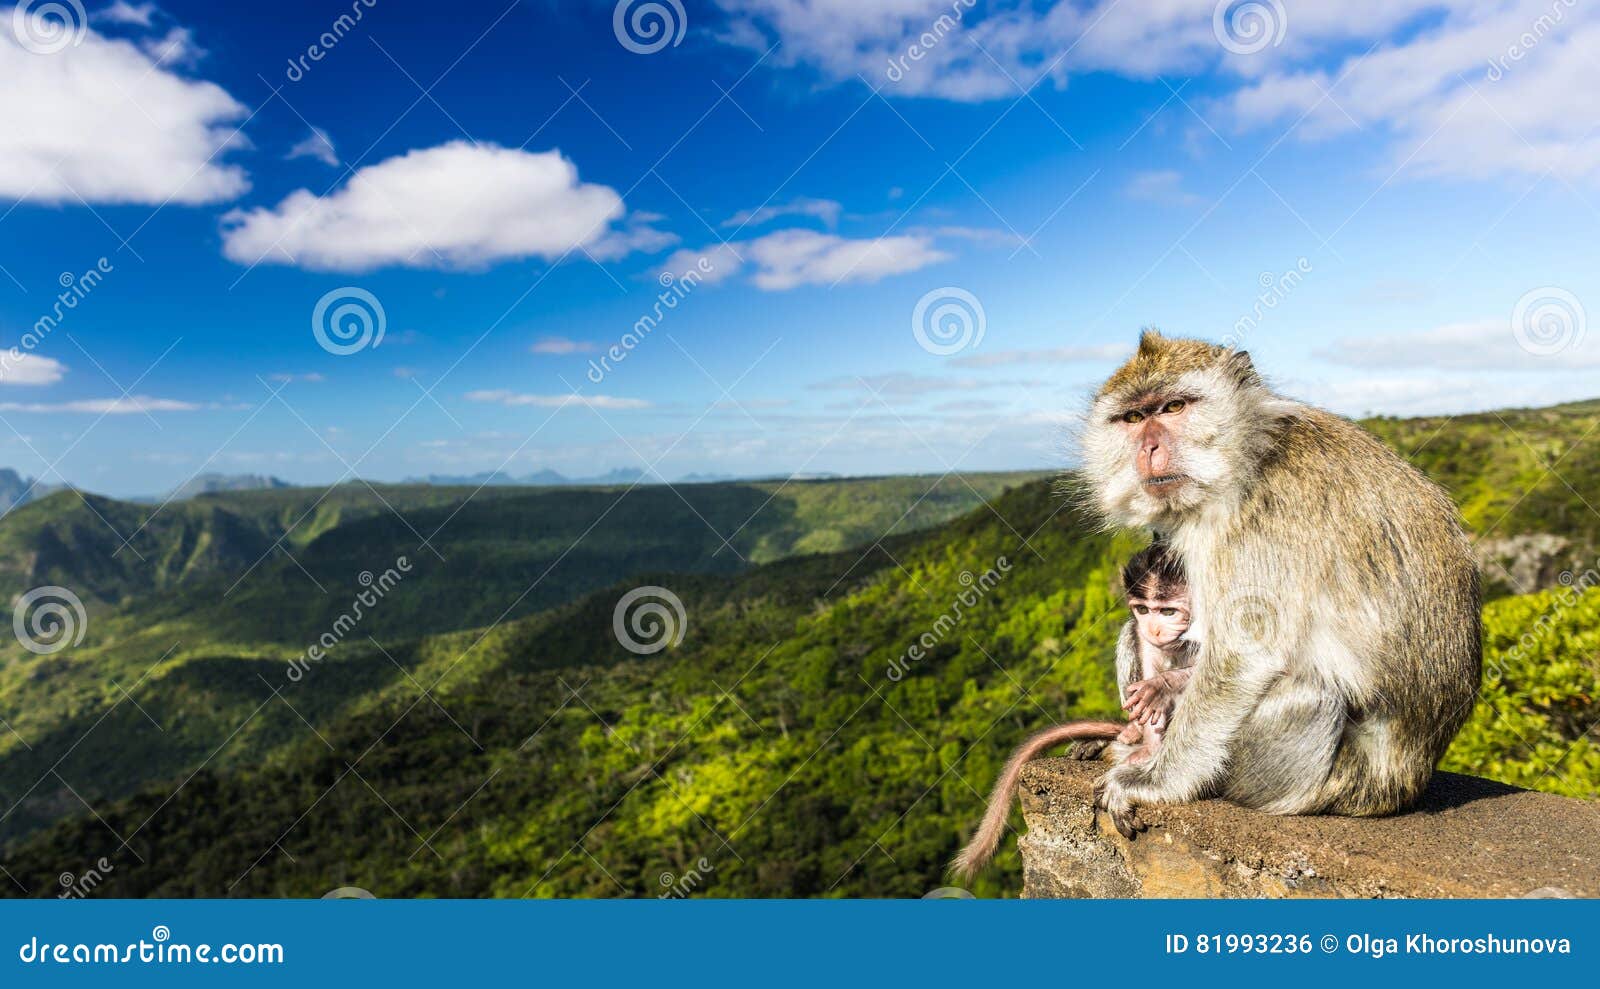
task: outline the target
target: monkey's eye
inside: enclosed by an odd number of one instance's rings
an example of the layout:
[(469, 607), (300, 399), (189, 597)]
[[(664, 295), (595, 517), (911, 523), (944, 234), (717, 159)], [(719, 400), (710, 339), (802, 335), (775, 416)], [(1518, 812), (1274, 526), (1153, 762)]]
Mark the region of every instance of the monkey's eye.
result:
[(1142, 605), (1136, 605), (1133, 609), (1136, 614), (1143, 616), (1149, 614), (1149, 607)]
[(1162, 409), (1162, 413), (1169, 414), (1180, 412), (1186, 407), (1186, 401), (1181, 399), (1176, 399), (1165, 404)]
[(1178, 613), (1176, 608), (1167, 607), (1160, 609), (1160, 615), (1169, 618), (1174, 616)]
[(1122, 421), (1129, 424), (1136, 424), (1143, 421), (1145, 417), (1143, 412), (1136, 410), (1131, 410), (1122, 415)]

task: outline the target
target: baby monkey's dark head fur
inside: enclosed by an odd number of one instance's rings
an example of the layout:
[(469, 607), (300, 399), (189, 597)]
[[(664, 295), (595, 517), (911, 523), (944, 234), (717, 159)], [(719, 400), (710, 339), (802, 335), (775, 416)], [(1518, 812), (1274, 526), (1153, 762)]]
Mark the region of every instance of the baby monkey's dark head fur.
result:
[(1112, 525), (1166, 529), (1213, 506), (1230, 506), (1251, 484), (1283, 421), (1299, 406), (1271, 394), (1245, 352), (1190, 339), (1168, 339), (1153, 329), (1144, 331), (1136, 353), (1106, 381), (1094, 399), (1083, 434), (1083, 467), (1100, 514)]
[(1123, 567), (1121, 577), (1124, 595), (1129, 597), (1170, 598), (1181, 596), (1187, 592), (1187, 580), (1180, 558), (1165, 544), (1159, 541), (1134, 554)]

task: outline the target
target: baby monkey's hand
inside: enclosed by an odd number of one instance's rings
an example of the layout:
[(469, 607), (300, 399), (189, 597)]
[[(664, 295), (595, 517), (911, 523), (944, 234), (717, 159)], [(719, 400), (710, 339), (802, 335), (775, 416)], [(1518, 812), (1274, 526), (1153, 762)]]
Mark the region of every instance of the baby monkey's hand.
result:
[(1130, 721), (1145, 724), (1164, 725), (1169, 712), (1189, 680), (1192, 670), (1186, 668), (1171, 670), (1147, 679), (1129, 684), (1122, 705), (1129, 715)]

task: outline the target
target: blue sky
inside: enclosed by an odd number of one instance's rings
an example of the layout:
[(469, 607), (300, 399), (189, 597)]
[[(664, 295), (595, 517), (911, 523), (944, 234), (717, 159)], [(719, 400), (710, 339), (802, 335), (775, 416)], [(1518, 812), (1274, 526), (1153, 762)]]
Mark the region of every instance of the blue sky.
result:
[[(19, 349), (0, 369), (0, 465), (114, 495), (158, 494), (203, 471), (270, 473), (297, 483), (548, 467), (573, 476), (649, 466), (660, 473), (903, 472), (1062, 466), (1072, 416), (1143, 325), (1243, 344), (1285, 391), (1349, 414), (1451, 412), (1597, 396), (1600, 224), (1600, 21), (1568, 3), (1235, 4), (870, 2), (553, 3), (146, 4), (98, 2), (47, 24), (34, 3), (0, 20), (0, 347)], [(383, 338), (315, 336), (313, 314), (339, 312), (354, 288), (382, 306)], [(587, 371), (667, 294), (675, 302), (604, 375)], [(83, 298), (54, 314), (68, 280)]]

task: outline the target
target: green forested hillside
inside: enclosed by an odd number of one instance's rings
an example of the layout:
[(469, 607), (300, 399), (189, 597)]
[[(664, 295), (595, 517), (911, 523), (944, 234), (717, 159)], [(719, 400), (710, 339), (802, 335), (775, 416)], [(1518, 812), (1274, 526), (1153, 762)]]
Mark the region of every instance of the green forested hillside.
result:
[(281, 683), (285, 661), (302, 652), (352, 610), (365, 578), (391, 570), (403, 556), (410, 569), (335, 651), (342, 673), (304, 702), (310, 715), (343, 716), (406, 677), (397, 662), (424, 635), (485, 626), (542, 611), (642, 572), (731, 573), (788, 555), (829, 550), (944, 521), (1037, 474), (984, 474), (967, 476), (599, 488), (447, 488), (404, 486), (266, 490), (209, 495), (159, 508), (61, 492), (0, 519), (0, 588), (10, 600), (41, 584), (65, 586), (82, 599), (87, 616), (83, 641), (75, 648), (39, 658), (8, 635), (0, 646), (0, 837), (11, 838), (105, 798), (126, 795), (148, 782), (180, 779), (207, 758), (212, 769), (254, 763), (304, 730), (297, 714), (277, 704), (246, 721), (270, 683)]
[[(21, 737), (0, 742), (0, 821), (13, 894), (53, 895), (55, 876), (105, 857), (116, 866), (95, 895), (313, 896), (349, 884), (386, 896), (919, 895), (946, 882), (944, 871), (1009, 748), (1041, 723), (1116, 712), (1109, 667), (1121, 611), (1112, 576), (1136, 542), (1093, 531), (1046, 480), (1021, 484), (953, 519), (968, 486), (954, 477), (920, 503), (929, 478), (787, 486), (775, 516), (733, 531), (776, 486), (714, 485), (693, 489), (618, 504), (586, 535), (581, 566), (557, 561), (550, 597), (522, 593), (605, 505), (505, 492), (434, 543), (446, 560), (416, 554), (417, 573), (366, 613), (358, 628), (298, 682), (285, 678), (286, 662), (340, 615), (356, 588), (351, 573), (417, 550), (409, 527), (353, 497), (312, 534), (292, 535), (294, 559), (270, 560), (226, 596), (209, 598), (238, 568), (176, 565), (155, 589), (91, 603), (91, 637), (74, 651), (6, 659), (0, 693)], [(1368, 425), (1453, 491), (1483, 548), (1495, 540), (1485, 618), (1486, 678), (1478, 707), (1446, 759), (1445, 767), (1573, 796), (1600, 798), (1600, 592), (1594, 562), (1599, 407), (1594, 404), (1443, 420), (1377, 420)], [(650, 583), (680, 597), (687, 617), (682, 642), (651, 655), (627, 652), (613, 632), (613, 609), (624, 592)], [(253, 492), (217, 500), (274, 541), (308, 502), (304, 492)], [(1008, 895), (1019, 887), (1013, 843), (976, 891)], [(408, 504), (408, 520), (448, 517), (451, 503)], [(709, 519), (749, 563), (737, 561), (696, 515)]]

